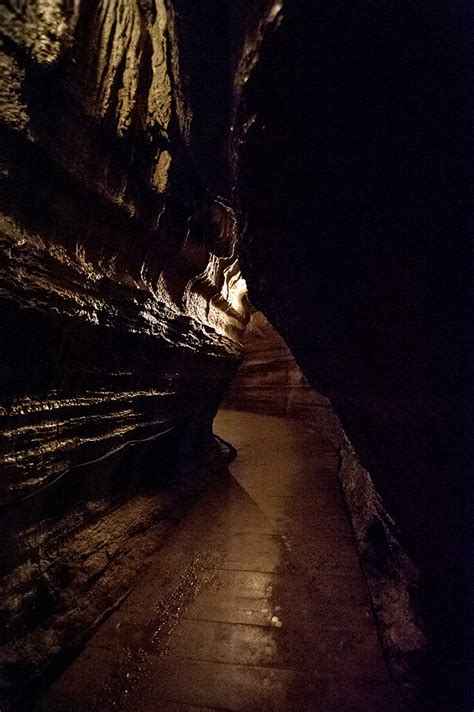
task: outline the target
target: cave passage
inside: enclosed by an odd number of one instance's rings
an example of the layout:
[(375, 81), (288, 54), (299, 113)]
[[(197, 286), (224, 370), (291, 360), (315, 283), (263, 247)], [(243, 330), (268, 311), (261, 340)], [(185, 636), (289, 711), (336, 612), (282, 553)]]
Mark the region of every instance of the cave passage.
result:
[(236, 445), (239, 455), (226, 474), (217, 476), (152, 560), (146, 572), (125, 603), (94, 636), (80, 656), (52, 688), (39, 709), (50, 712), (85, 710), (186, 710), (190, 709), (329, 710), (396, 711), (397, 707), (376, 630), (367, 585), (361, 570), (337, 474), (339, 458), (331, 442), (310, 426), (296, 420), (241, 411), (221, 410), (214, 423), (215, 432)]
[[(378, 641), (404, 712), (472, 712), (474, 656), (472, 549), (472, 372), (472, 98), (474, 14), (468, 0), (340, 0), (9, 0), (0, 4), (0, 527), (0, 712), (32, 712), (21, 704), (26, 690), (43, 690), (57, 676), (45, 709), (189, 710), (212, 708), (379, 712), (391, 710), (392, 698)], [(240, 454), (226, 475), (230, 450), (212, 434), (218, 408), (217, 433), (237, 447)], [(61, 680), (58, 672), (86, 646)]]

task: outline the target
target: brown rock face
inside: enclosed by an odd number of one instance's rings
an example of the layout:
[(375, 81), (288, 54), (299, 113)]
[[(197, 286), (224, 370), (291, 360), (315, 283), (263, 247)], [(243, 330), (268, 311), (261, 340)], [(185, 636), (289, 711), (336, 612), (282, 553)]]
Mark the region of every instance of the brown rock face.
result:
[[(160, 543), (174, 505), (196, 489), (197, 482), (170, 484), (173, 475), (188, 476), (207, 457), (213, 416), (240, 360), (239, 336), (246, 321), (245, 288), (237, 262), (237, 229), (230, 196), (231, 177), (228, 140), (231, 113), (232, 63), (224, 36), (210, 51), (192, 33), (219, 29), (223, 17), (210, 18), (183, 11), (179, 3), (130, 0), (64, 3), (58, 0), (12, 1), (1, 8), (0, 153), (0, 283), (2, 347), (1, 370), (2, 467), (0, 485), (2, 508), (2, 684), (23, 683), (66, 647), (76, 645), (126, 591), (148, 552)], [(203, 63), (223, 56), (229, 71), (208, 71), (201, 95), (196, 85)], [(208, 124), (213, 151), (203, 151), (202, 130)]]
[(231, 389), (226, 395), (222, 405), (226, 407), (275, 415), (306, 418), (315, 421), (317, 409), (329, 409), (330, 405), (328, 400), (313, 389), (296, 363), (292, 354), (282, 338), (275, 330), (261, 312), (253, 310), (242, 340), (244, 351), (243, 360), (232, 383)]

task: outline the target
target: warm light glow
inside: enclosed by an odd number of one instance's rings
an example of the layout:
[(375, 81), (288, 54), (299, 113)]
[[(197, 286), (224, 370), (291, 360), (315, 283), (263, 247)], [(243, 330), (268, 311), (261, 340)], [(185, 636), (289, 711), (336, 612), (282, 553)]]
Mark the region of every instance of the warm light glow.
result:
[(228, 300), (233, 309), (240, 314), (244, 313), (243, 299), (247, 293), (247, 285), (245, 280), (239, 272), (231, 281), (228, 288)]
[(268, 19), (269, 22), (273, 22), (273, 21), (277, 16), (279, 14), (283, 7), (283, 2), (275, 2), (272, 7), (269, 14)]

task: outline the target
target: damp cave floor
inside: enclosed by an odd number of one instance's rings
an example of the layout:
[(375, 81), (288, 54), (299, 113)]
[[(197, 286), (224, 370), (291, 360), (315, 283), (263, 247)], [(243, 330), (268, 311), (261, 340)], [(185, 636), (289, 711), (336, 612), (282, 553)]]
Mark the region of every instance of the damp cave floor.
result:
[(371, 609), (368, 589), (360, 566), (337, 474), (338, 457), (332, 445), (312, 428), (296, 420), (222, 409), (215, 420), (214, 431), (237, 448), (238, 458), (203, 493), (152, 560), (131, 594), (91, 639), (84, 650), (49, 690), (37, 709), (53, 712), (86, 712), (112, 710), (123, 712), (181, 712), (213, 709), (336, 712), (391, 712), (399, 708), (388, 676)]

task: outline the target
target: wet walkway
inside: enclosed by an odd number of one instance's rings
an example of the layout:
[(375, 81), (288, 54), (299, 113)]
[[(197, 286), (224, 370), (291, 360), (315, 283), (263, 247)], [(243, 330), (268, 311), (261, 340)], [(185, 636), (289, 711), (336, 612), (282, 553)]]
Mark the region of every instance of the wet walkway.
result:
[(362, 575), (337, 477), (338, 457), (329, 443), (298, 421), (240, 412), (220, 411), (214, 430), (237, 447), (239, 455), (226, 476), (219, 475), (176, 529), (150, 565), (146, 575), (119, 610), (108, 619), (83, 652), (50, 691), (41, 708), (50, 712), (88, 712), (94, 710), (119, 710), (125, 712), (195, 711), (204, 709), (339, 712), (393, 712), (396, 708), (370, 607), (365, 579)]

